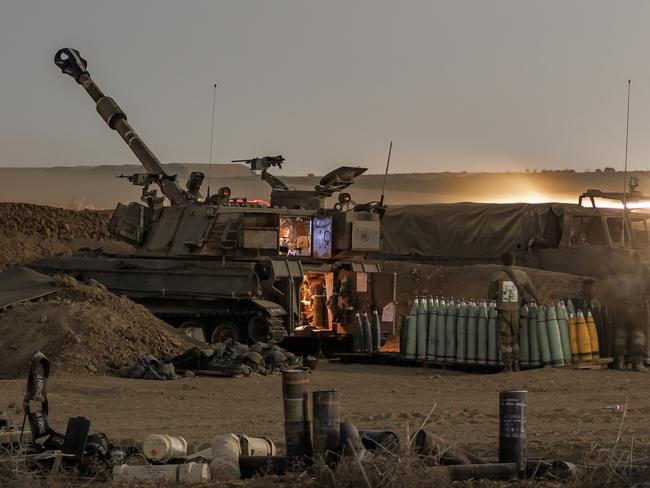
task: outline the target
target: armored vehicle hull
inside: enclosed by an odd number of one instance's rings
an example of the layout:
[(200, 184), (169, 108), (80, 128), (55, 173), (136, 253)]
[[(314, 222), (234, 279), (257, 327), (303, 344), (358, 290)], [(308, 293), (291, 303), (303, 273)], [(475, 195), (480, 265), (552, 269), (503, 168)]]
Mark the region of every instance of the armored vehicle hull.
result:
[[(352, 333), (353, 313), (382, 310), (381, 326), (386, 333), (394, 331), (395, 275), (381, 273), (378, 267), (362, 264), (365, 253), (379, 250), (379, 222), (385, 209), (380, 201), (353, 206), (350, 195), (343, 192), (366, 168), (342, 166), (324, 176), (313, 190), (293, 190), (267, 171), (273, 166), (281, 168), (285, 160), (281, 155), (235, 161), (246, 163), (271, 186), (270, 202), (233, 196), (226, 186), (204, 197), (201, 193), (202, 173), (193, 171), (184, 187), (169, 173), (128, 122), (126, 114), (112, 98), (105, 96), (86, 69), (87, 63), (76, 50), (65, 48), (56, 53), (54, 61), (63, 73), (71, 76), (95, 102), (96, 110), (110, 128), (119, 134), (143, 166), (145, 172), (125, 177), (133, 184), (142, 187), (141, 203), (118, 204), (108, 225), (111, 235), (134, 246), (134, 255), (111, 256), (88, 252), (69, 257), (44, 258), (31, 263), (30, 268), (49, 274), (67, 273), (83, 281), (95, 279), (112, 291), (126, 296), (146, 306), (154, 313), (173, 325), (190, 329), (204, 339), (215, 342), (230, 338), (242, 341), (276, 341), (286, 336), (346, 337)], [(328, 208), (327, 199), (339, 192), (337, 204)]]

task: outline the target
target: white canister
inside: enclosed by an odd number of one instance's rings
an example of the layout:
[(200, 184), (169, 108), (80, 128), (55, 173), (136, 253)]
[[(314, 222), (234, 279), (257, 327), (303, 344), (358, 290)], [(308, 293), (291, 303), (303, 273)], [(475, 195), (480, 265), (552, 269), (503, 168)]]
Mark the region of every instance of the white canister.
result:
[(271, 439), (267, 437), (251, 437), (244, 435), (239, 435), (240, 439), (242, 454), (248, 456), (276, 456), (276, 449), (275, 445)]
[(235, 434), (230, 433), (215, 436), (212, 440), (213, 459), (210, 463), (210, 470), (212, 479), (226, 481), (240, 479), (239, 458), (242, 454), (240, 438)]
[(143, 454), (149, 459), (154, 459), (158, 461), (165, 462), (169, 460), (186, 456), (187, 452), (187, 442), (183, 437), (177, 436), (172, 436), (164, 434), (151, 434), (144, 439), (143, 448)]

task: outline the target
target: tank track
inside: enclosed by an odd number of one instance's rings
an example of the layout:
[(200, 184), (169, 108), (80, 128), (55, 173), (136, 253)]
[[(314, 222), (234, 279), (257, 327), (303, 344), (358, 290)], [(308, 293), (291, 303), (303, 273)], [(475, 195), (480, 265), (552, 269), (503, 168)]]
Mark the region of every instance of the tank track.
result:
[(281, 317), (271, 317), (266, 319), (269, 325), (269, 335), (270, 337), (269, 342), (275, 344), (281, 342), (288, 334)]

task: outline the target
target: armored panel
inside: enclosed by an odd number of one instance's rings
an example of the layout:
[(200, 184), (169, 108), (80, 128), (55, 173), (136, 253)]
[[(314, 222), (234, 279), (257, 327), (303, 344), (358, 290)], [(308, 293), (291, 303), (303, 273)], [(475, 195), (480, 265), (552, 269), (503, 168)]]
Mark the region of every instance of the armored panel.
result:
[(111, 217), (108, 227), (112, 235), (126, 242), (134, 245), (138, 245), (142, 243), (146, 232), (150, 226), (151, 222), (151, 211), (145, 206), (133, 202), (127, 205), (119, 203), (116, 208)]
[(243, 229), (241, 235), (241, 244), (243, 248), (254, 249), (277, 249), (278, 245), (278, 233), (276, 229)]
[(356, 251), (376, 251), (380, 249), (380, 226), (379, 221), (354, 221), (352, 224), (352, 235), (351, 250)]
[(158, 220), (152, 225), (152, 229), (148, 234), (144, 243), (143, 247), (138, 250), (137, 254), (147, 255), (150, 254), (166, 254), (170, 249), (179, 224), (181, 219), (182, 214), (187, 207), (164, 207), (161, 212)]

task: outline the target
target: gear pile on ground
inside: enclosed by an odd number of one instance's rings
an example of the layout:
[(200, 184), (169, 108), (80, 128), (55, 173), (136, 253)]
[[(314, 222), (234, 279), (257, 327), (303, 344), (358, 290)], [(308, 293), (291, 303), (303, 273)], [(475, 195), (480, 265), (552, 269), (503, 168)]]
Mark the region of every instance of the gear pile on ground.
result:
[[(194, 347), (182, 354), (172, 359), (173, 364), (180, 369), (199, 371), (203, 370), (219, 372), (226, 376), (247, 376), (254, 373), (264, 375), (276, 373), (283, 369), (303, 367), (303, 359), (276, 345), (258, 342), (250, 346), (237, 342), (227, 341), (213, 345), (211, 351)], [(308, 357), (307, 364), (316, 359)]]
[(160, 380), (174, 380), (180, 378), (175, 373), (174, 365), (170, 362), (159, 361), (155, 356), (149, 355), (137, 360), (132, 366), (125, 366), (118, 371), (119, 375), (123, 377), (137, 379)]
[(62, 253), (70, 253), (79, 247), (111, 243), (107, 227), (111, 212), (86, 210), (78, 211), (39, 205), (16, 203), (0, 203), (0, 271), (13, 264), (21, 263), (39, 257)]
[(12, 378), (25, 375), (29, 366), (32, 353), (39, 349), (52, 361), (54, 374), (61, 372), (77, 374), (82, 373), (107, 373), (125, 366), (130, 366), (136, 360), (150, 354), (162, 359), (167, 359), (193, 346), (206, 346), (191, 338), (155, 317), (143, 307), (124, 297), (117, 296), (107, 291), (104, 286), (92, 280), (87, 285), (79, 283), (70, 276), (57, 278), (57, 284), (64, 289), (36, 301), (19, 303), (0, 313), (0, 378)]

